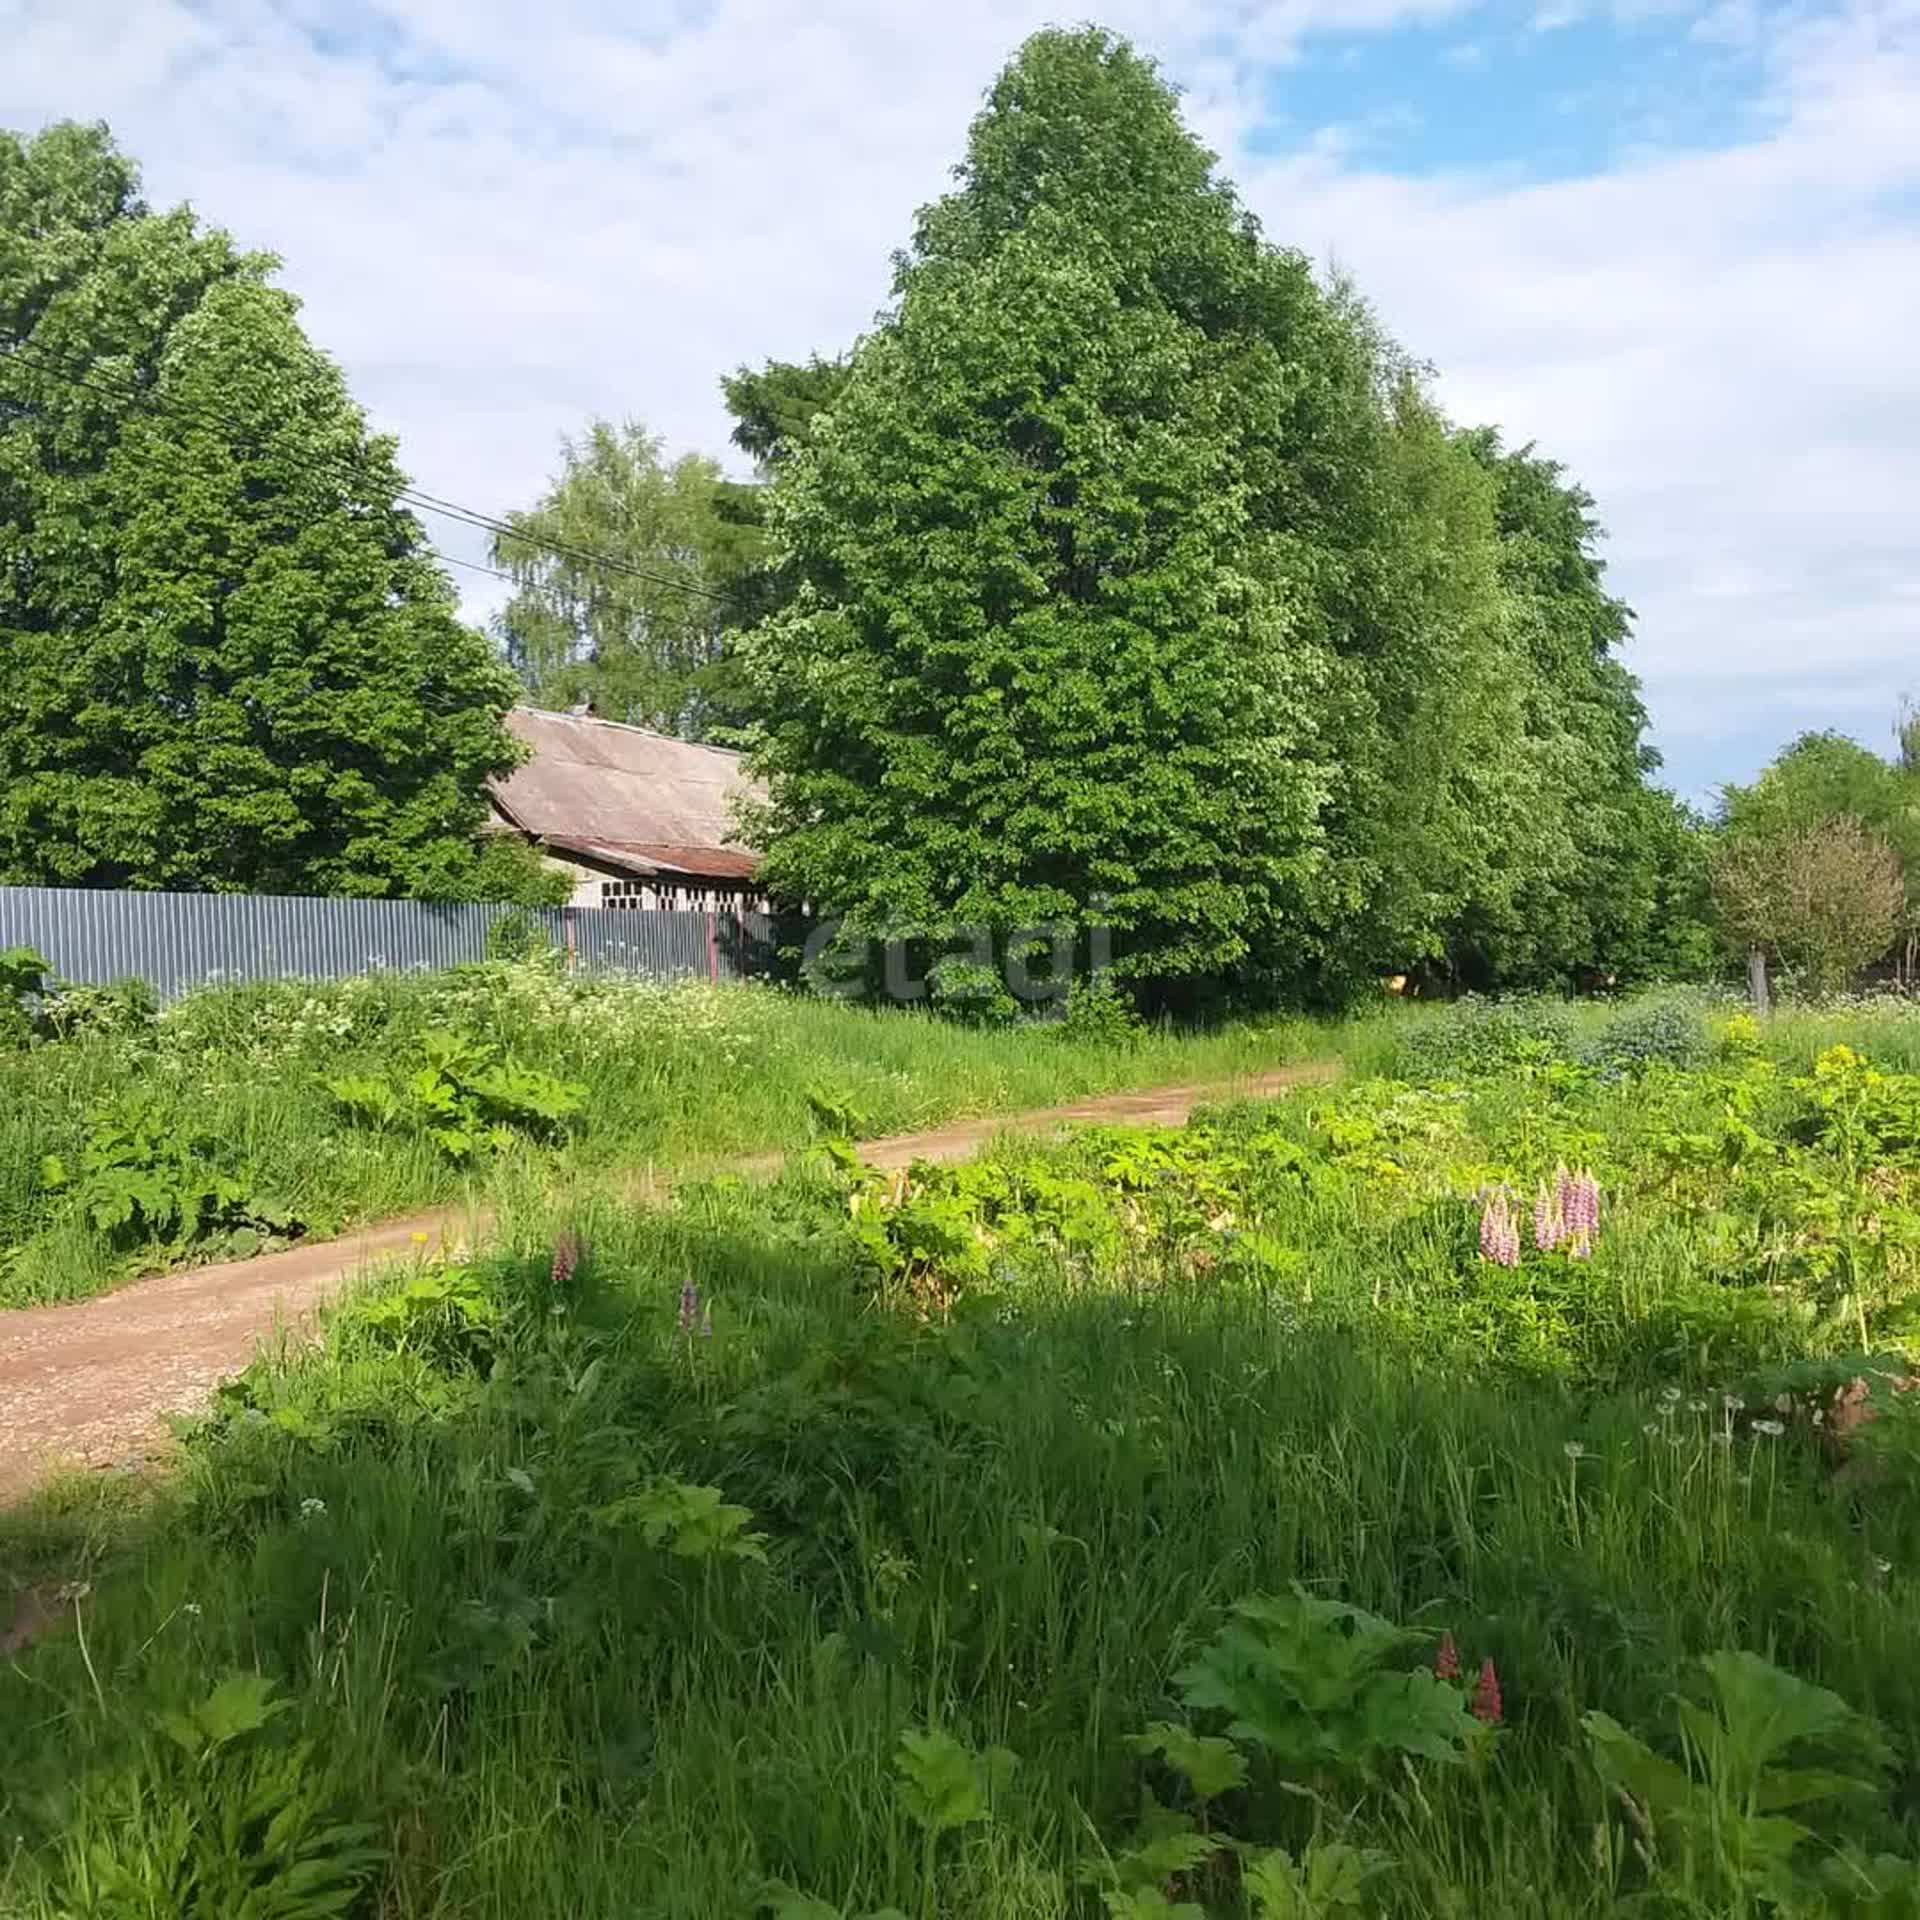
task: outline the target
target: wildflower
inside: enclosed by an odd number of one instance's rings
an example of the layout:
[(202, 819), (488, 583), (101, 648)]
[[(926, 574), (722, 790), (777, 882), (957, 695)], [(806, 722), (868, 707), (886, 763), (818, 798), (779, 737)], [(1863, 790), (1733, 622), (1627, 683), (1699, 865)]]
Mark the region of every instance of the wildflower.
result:
[(410, 1239), (413, 1244), (425, 1246), (428, 1242), (429, 1236), (426, 1232), (416, 1230), (410, 1234)]
[(571, 1283), (584, 1253), (584, 1247), (577, 1233), (569, 1229), (559, 1236), (554, 1247), (550, 1271), (550, 1283), (556, 1290), (565, 1288)]
[(90, 1581), (76, 1580), (62, 1584), (56, 1591), (55, 1597), (56, 1603), (62, 1605), (75, 1604), (89, 1596), (92, 1590)]
[(1484, 1206), (1480, 1229), (1480, 1249), (1482, 1257), (1494, 1264), (1509, 1268), (1518, 1267), (1520, 1259), (1519, 1229), (1513, 1217), (1505, 1188), (1496, 1188), (1489, 1196)]
[(1437, 1678), (1447, 1681), (1456, 1679), (1460, 1670), (1460, 1662), (1457, 1648), (1453, 1635), (1449, 1631), (1444, 1633), (1436, 1653), (1433, 1670)]
[(1772, 1437), (1776, 1437), (1786, 1432), (1784, 1423), (1775, 1419), (1758, 1419), (1751, 1424), (1754, 1432)]
[(1660, 1423), (1656, 1421), (1643, 1422), (1642, 1431), (1643, 1435), (1651, 1437), (1657, 1434), (1660, 1430)]
[(710, 1301), (704, 1306), (699, 1330), (700, 1336), (704, 1339), (710, 1339), (713, 1333), (712, 1312), (712, 1306)]
[(1722, 1397), (1722, 1408), (1729, 1413), (1737, 1413), (1744, 1410), (1745, 1403), (1741, 1397), (1731, 1393), (1725, 1393)]
[(1890, 1573), (1892, 1569), (1891, 1559), (1876, 1557), (1874, 1561), (1874, 1567), (1877, 1574), (1884, 1577)]
[(1671, 1385), (1662, 1389), (1660, 1397), (1666, 1403), (1671, 1406), (1679, 1402), (1683, 1396), (1680, 1388)]
[(1494, 1662), (1490, 1656), (1483, 1660), (1469, 1703), (1469, 1711), (1486, 1725), (1499, 1725), (1503, 1716), (1503, 1705), (1501, 1689)]
[(299, 1517), (304, 1522), (323, 1516), (327, 1510), (326, 1501), (318, 1497), (310, 1496), (302, 1499), (299, 1508)]
[[(1566, 1235), (1566, 1226), (1559, 1192), (1543, 1183), (1538, 1190), (1534, 1204), (1533, 1225), (1535, 1246), (1542, 1251), (1551, 1251)], [(1566, 1172), (1563, 1167), (1559, 1172), (1563, 1181)]]
[(1576, 1440), (1569, 1440), (1563, 1444), (1563, 1451), (1569, 1460), (1576, 1462), (1586, 1456), (1587, 1450), (1583, 1442)]
[(1688, 1409), (1695, 1414), (1702, 1414), (1709, 1410), (1709, 1403), (1705, 1398), (1696, 1396), (1688, 1400)]
[(680, 1292), (678, 1315), (678, 1332), (691, 1338), (699, 1322), (701, 1314), (701, 1298), (698, 1286), (689, 1278), (684, 1282)]
[(186, 1601), (181, 1603), (180, 1611), (192, 1618), (198, 1618), (202, 1615), (203, 1609), (202, 1603), (195, 1601)]

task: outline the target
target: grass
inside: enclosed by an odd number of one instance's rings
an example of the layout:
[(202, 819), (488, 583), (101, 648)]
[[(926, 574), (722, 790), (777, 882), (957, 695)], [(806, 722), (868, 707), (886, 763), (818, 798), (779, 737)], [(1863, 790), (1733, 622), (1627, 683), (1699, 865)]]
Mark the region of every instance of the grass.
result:
[[(652, 1164), (683, 1167), (804, 1143), (813, 1133), (810, 1093), (848, 1109), (865, 1133), (891, 1132), (1161, 1082), (1218, 1080), (1271, 1067), (1325, 1046), (1326, 1030), (1287, 1018), (1243, 1021), (1196, 1034), (1164, 1028), (1119, 1040), (1048, 1026), (976, 1030), (914, 1011), (879, 1011), (764, 989), (561, 976), (539, 965), (471, 967), (453, 974), (208, 989), (143, 1022), (0, 1055), (0, 1308), (82, 1296), (155, 1266), (253, 1251), (282, 1219), (321, 1235), (424, 1205)], [(342, 1075), (403, 1075), (418, 1067), (425, 1034), (469, 1035), (582, 1090), (581, 1111), (557, 1139), (516, 1138), (507, 1150), (455, 1165), (419, 1127), (377, 1131), (355, 1122), (323, 1084)], [(196, 1169), (225, 1175), (240, 1198), (196, 1235), (156, 1229), (142, 1216), (103, 1232), (86, 1220), (76, 1185), (49, 1186), (47, 1157), (79, 1169), (102, 1117), (139, 1123)]]
[[(1902, 1353), (1913, 1287), (1920, 1082), (1834, 1057), (1808, 1075), (1791, 1025), (1777, 1066), (1732, 1033), (1715, 1059), (1602, 1075), (1539, 1056), (1446, 1087), (1371, 1081), (1223, 1110), (1184, 1132), (1095, 1131), (1058, 1146), (1007, 1146), (977, 1166), (871, 1178), (817, 1156), (765, 1189), (725, 1178), (686, 1190), (672, 1209), (556, 1217), (527, 1194), (479, 1266), (415, 1269), (341, 1307), (321, 1351), (263, 1361), (186, 1440), (179, 1472), (131, 1518), (125, 1488), (58, 1493), (0, 1533), (66, 1622), (0, 1676), (0, 1910), (10, 1914), (757, 1915), (1055, 1916), (1153, 1912), (1523, 1916), (1911, 1913), (1920, 1735), (1920, 1485), (1907, 1395), (1844, 1439), (1813, 1419), (1862, 1368), (1855, 1314), (1877, 1352)], [(1746, 1649), (1873, 1718), (1887, 1746), (1822, 1705), (1803, 1761), (1859, 1790), (1799, 1785), (1802, 1840), (1757, 1827), (1726, 1769), (1766, 1751), (1735, 1700), (1720, 1758), (1700, 1718), (1692, 1784), (1659, 1774), (1629, 1808), (1600, 1776), (1584, 1717), (1599, 1711), (1681, 1764), (1677, 1696), (1706, 1699), (1701, 1655)], [(1416, 1632), (1385, 1667), (1418, 1675), (1450, 1632), (1471, 1677), (1492, 1659), (1505, 1697), (1497, 1730), (1450, 1712), (1441, 1756), (1371, 1749), (1339, 1706), (1341, 1653), (1290, 1597), (1296, 1584)], [(1235, 1744), (1246, 1773), (1207, 1802), (1130, 1737), (1165, 1722), (1220, 1740), (1231, 1716), (1191, 1703), (1189, 1674), (1238, 1604), (1266, 1594), (1300, 1635), (1325, 1746), (1302, 1761), (1280, 1655)], [(1527, 1251), (1513, 1270), (1478, 1258), (1476, 1189), (1506, 1178), (1523, 1198), (1561, 1158), (1594, 1166), (1605, 1200), (1593, 1258)], [(1353, 1900), (1284, 1905), (1275, 1849), (1332, 1870), (1335, 1844), (1391, 1859)], [(1199, 1829), (1177, 1870), (1142, 1867), (1142, 1791)], [(556, 1282), (552, 1254), (578, 1228), (590, 1250)], [(1778, 1692), (1770, 1727), (1817, 1696)], [(1856, 1892), (1814, 1886), (1839, 1861)], [(1752, 1131), (1730, 1159), (1728, 1114)]]

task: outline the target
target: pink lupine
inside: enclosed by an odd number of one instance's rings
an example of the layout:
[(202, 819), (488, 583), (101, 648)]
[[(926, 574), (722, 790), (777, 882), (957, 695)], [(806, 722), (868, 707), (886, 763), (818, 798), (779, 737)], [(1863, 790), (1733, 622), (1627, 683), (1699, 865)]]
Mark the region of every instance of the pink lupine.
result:
[(551, 1285), (556, 1292), (565, 1289), (572, 1280), (583, 1256), (584, 1246), (578, 1234), (570, 1229), (560, 1235), (554, 1246), (550, 1272)]
[(1488, 1726), (1501, 1724), (1503, 1715), (1503, 1704), (1501, 1688), (1493, 1660), (1488, 1656), (1483, 1662), (1469, 1702), (1469, 1712)]
[(1510, 1268), (1517, 1267), (1520, 1260), (1520, 1242), (1518, 1225), (1514, 1219), (1506, 1189), (1494, 1189), (1486, 1200), (1480, 1225), (1480, 1249), (1482, 1257), (1495, 1264)]
[(1562, 1204), (1563, 1219), (1572, 1257), (1585, 1259), (1591, 1256), (1599, 1224), (1599, 1186), (1592, 1174), (1584, 1169), (1568, 1177)]
[(683, 1284), (680, 1294), (678, 1314), (678, 1330), (681, 1335), (692, 1338), (700, 1324), (702, 1311), (700, 1291), (692, 1280), (688, 1279)]
[(1436, 1677), (1444, 1681), (1456, 1680), (1460, 1670), (1460, 1659), (1453, 1635), (1449, 1632), (1444, 1632), (1436, 1654), (1433, 1670)]
[(1533, 1216), (1534, 1245), (1541, 1251), (1551, 1251), (1566, 1235), (1564, 1211), (1558, 1187), (1551, 1189), (1543, 1183), (1537, 1192)]

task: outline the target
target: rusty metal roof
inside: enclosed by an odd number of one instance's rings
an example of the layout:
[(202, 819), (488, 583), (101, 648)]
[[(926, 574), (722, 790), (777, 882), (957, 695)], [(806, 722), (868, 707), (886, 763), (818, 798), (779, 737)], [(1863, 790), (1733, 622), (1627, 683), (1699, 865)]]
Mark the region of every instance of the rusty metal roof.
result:
[(746, 878), (757, 857), (733, 840), (732, 802), (736, 797), (763, 798), (765, 790), (742, 773), (738, 753), (595, 717), (516, 706), (507, 716), (507, 727), (532, 750), (527, 762), (491, 787), (496, 805), (509, 822), (534, 838), (638, 872), (658, 871)]

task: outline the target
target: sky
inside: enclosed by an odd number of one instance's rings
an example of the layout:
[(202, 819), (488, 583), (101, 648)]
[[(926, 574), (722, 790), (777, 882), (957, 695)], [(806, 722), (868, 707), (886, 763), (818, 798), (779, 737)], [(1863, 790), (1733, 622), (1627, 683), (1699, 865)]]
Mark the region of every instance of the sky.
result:
[[(1899, 700), (1920, 678), (1920, 0), (1108, 0), (1095, 16), (1153, 54), (1269, 235), (1353, 276), (1454, 416), (1557, 458), (1598, 498), (1612, 585), (1639, 615), (1629, 662), (1643, 679), (1669, 784), (1696, 801), (1753, 772), (1797, 731), (1833, 726), (1887, 751)], [(727, 453), (719, 374), (741, 363), (839, 350), (873, 322), (915, 208), (944, 190), (985, 86), (1027, 32), (1087, 16), (1024, 0), (541, 0), (0, 0), (0, 125), (25, 132), (55, 118), (105, 119), (141, 165), (152, 203), (181, 201), (281, 259), (312, 337), (335, 356), (421, 488), (494, 514), (533, 501), (557, 463), (560, 438), (596, 415), (640, 418), (672, 448)], [(446, 553), (480, 561), (481, 535), (429, 522)], [(468, 612), (483, 618), (499, 588), (461, 572)]]

